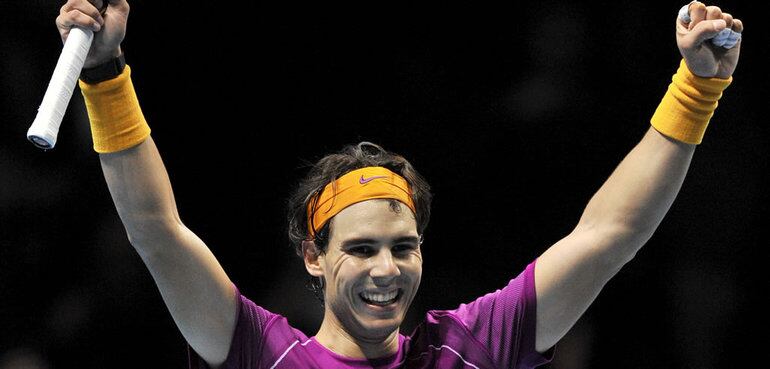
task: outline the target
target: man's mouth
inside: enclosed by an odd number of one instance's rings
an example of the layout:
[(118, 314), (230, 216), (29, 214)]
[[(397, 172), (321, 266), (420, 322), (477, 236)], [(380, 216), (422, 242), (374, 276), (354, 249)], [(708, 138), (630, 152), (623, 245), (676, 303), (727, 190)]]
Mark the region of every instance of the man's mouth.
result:
[(363, 292), (359, 294), (359, 295), (366, 304), (377, 306), (387, 306), (393, 304), (399, 300), (402, 294), (402, 289), (398, 289), (393, 291), (385, 293), (373, 292)]

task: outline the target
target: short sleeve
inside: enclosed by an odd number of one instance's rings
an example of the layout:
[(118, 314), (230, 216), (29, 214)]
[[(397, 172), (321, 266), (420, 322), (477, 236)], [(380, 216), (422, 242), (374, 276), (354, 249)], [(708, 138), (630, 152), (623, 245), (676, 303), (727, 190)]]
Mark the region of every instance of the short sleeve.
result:
[[(238, 302), (237, 307), (237, 321), (228, 355), (226, 361), (219, 367), (222, 369), (257, 369), (259, 364), (259, 349), (264, 331), (271, 319), (279, 316), (270, 312), (259, 306), (241, 294), (238, 288), (234, 286)], [(196, 352), (188, 345), (188, 360), (190, 369), (210, 369), (204, 360), (200, 358)]]
[(535, 350), (536, 318), (536, 311), (537, 305), (534, 278), (534, 272), (536, 260), (534, 260), (515, 278), (510, 281), (506, 287), (481, 297), (468, 304), (463, 304), (457, 309), (450, 312), (457, 316), (468, 328), (476, 339), (487, 348), (498, 368), (533, 368), (548, 363), (552, 360), (555, 347), (551, 348), (542, 355)]

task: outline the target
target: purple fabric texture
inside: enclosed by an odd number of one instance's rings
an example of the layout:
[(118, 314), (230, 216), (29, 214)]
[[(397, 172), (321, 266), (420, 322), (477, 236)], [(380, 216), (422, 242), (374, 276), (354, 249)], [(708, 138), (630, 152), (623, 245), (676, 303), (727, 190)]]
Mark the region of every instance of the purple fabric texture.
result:
[[(348, 369), (374, 368), (378, 369), (401, 368), (423, 369), (428, 368), (450, 369), (455, 368), (534, 368), (552, 361), (555, 347), (542, 354), (535, 351), (535, 333), (536, 299), (534, 279), (535, 260), (504, 288), (483, 296), (467, 304), (461, 304), (456, 310), (432, 310), (427, 312), (423, 321), (410, 336), (399, 335), (399, 351), (392, 356), (375, 359), (358, 359), (341, 356), (327, 349), (311, 337), (292, 327), (283, 316), (269, 312), (238, 293), (240, 303), (237, 323), (228, 357), (221, 369), (337, 368)], [(210, 369), (190, 347), (189, 359), (190, 369)]]

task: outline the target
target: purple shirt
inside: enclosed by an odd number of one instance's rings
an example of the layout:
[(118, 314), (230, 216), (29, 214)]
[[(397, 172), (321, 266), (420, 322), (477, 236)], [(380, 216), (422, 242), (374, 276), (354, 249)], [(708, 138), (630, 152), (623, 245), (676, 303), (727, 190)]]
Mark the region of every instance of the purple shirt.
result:
[[(256, 305), (238, 292), (239, 303), (238, 318), (230, 350), (222, 369), (340, 368), (345, 369), (374, 368), (378, 369), (399, 368), (425, 369), (430, 368), (450, 369), (455, 368), (533, 368), (550, 362), (553, 358), (554, 346), (542, 355), (535, 350), (535, 339), (536, 299), (534, 277), (535, 260), (518, 276), (510, 281), (506, 287), (481, 297), (467, 304), (461, 304), (456, 310), (432, 310), (427, 312), (425, 318), (409, 337), (399, 334), (399, 351), (391, 356), (377, 359), (360, 359), (345, 357), (330, 351), (315, 340), (289, 325), (285, 317), (270, 312)], [(204, 361), (190, 348), (190, 368), (208, 368)]]

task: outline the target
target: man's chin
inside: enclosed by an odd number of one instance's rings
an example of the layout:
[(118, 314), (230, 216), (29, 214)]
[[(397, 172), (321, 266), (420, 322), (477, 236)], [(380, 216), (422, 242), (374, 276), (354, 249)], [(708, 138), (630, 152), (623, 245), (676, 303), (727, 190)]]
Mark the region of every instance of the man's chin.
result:
[(366, 337), (375, 340), (381, 340), (386, 338), (399, 329), (401, 320), (397, 320), (393, 319), (389, 320), (385, 320), (379, 319), (380, 320), (371, 321), (371, 320), (360, 322), (362, 327), (364, 328)]
[(373, 337), (386, 337), (399, 328), (403, 320), (403, 315), (399, 313), (395, 313), (391, 316), (381, 316), (363, 313), (364, 314), (357, 314), (358, 325), (360, 325), (367, 333), (369, 335)]

